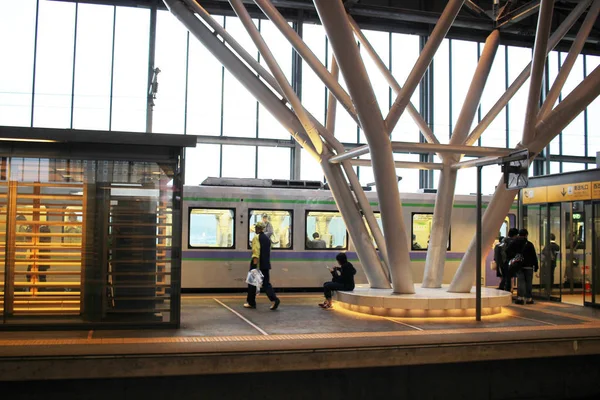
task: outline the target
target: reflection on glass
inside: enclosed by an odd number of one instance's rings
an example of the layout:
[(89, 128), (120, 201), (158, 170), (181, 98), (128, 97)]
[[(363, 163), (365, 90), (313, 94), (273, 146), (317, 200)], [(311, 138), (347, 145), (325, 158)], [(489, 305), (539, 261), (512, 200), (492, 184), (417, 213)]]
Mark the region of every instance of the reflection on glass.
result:
[(272, 248), (289, 249), (292, 247), (292, 211), (276, 210), (249, 210), (249, 239), (248, 243), (250, 244), (255, 235), (254, 228), (258, 222), (262, 222), (265, 226), (264, 232), (271, 241), (272, 245)]
[(203, 247), (232, 248), (234, 235), (234, 211), (231, 209), (192, 209), (190, 212), (189, 237), (189, 247)]
[(325, 241), (325, 248), (347, 249), (347, 235), (346, 226), (339, 212), (319, 211), (308, 211), (306, 218), (306, 231), (307, 233), (305, 249), (319, 249), (313, 246), (316, 244), (314, 234), (315, 233), (319, 234), (318, 239)]

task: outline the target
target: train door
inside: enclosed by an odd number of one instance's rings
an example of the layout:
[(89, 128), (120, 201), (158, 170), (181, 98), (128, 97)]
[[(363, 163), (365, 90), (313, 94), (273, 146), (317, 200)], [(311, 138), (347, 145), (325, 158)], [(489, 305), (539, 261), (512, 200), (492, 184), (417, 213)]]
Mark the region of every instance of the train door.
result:
[(600, 202), (594, 202), (591, 207), (592, 209), (592, 215), (593, 223), (591, 227), (592, 231), (591, 239), (592, 245), (592, 257), (591, 270), (585, 272), (590, 272), (586, 275), (586, 279), (589, 280), (589, 285), (587, 281), (584, 286), (584, 301), (586, 305), (597, 305), (600, 301), (600, 268), (599, 264), (600, 254)]
[(592, 234), (592, 207), (590, 202), (577, 201), (575, 202), (563, 203), (564, 213), (564, 233), (565, 243), (561, 245), (561, 251), (564, 247), (564, 256), (561, 258), (564, 263), (564, 271), (562, 297), (562, 301), (573, 304), (580, 305), (584, 305), (584, 294), (586, 287), (586, 279), (588, 280), (587, 284), (589, 289), (590, 284), (589, 280), (592, 257), (592, 248), (591, 244)]
[(561, 288), (562, 264), (560, 260), (561, 253), (559, 243), (561, 243), (561, 203), (550, 203), (540, 206), (539, 242), (534, 244), (538, 253), (539, 269), (534, 278), (534, 284), (537, 292), (536, 295), (542, 298), (557, 301), (561, 301)]

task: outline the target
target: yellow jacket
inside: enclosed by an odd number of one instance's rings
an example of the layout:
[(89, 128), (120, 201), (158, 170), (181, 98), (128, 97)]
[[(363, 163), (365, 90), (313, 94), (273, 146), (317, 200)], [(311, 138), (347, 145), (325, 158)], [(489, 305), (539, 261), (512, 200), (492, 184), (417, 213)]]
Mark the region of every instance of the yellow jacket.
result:
[(256, 265), (258, 267), (260, 260), (260, 248), (259, 235), (255, 235), (253, 238), (252, 243), (252, 259), (256, 258), (258, 260)]

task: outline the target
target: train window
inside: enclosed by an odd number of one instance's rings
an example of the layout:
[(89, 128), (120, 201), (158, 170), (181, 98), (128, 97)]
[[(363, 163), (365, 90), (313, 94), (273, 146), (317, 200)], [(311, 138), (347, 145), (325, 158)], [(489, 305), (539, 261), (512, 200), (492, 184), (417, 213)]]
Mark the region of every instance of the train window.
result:
[(190, 248), (233, 248), (235, 235), (234, 230), (235, 210), (231, 209), (195, 208), (190, 208), (188, 231), (188, 243)]
[(251, 248), (251, 243), (255, 234), (254, 229), (255, 224), (262, 221), (266, 226), (265, 233), (271, 240), (272, 248), (279, 249), (292, 249), (292, 219), (293, 214), (292, 210), (276, 210), (254, 209), (249, 211), (249, 235), (248, 248)]
[(314, 249), (347, 249), (348, 245), (346, 226), (339, 212), (323, 211), (307, 211), (306, 216), (306, 238), (305, 249), (313, 250)]
[[(430, 236), (432, 228), (433, 213), (412, 213), (412, 232), (411, 249), (416, 251), (427, 250), (429, 243)], [(450, 232), (447, 243), (447, 250), (450, 250)]]

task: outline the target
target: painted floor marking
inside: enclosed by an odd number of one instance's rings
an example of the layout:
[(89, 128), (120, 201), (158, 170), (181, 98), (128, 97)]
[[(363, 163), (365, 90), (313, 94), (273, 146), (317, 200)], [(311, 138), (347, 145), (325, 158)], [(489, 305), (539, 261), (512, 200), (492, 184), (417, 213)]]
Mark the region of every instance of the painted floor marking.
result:
[(215, 301), (233, 313), (253, 327), (257, 330), (263, 335), (269, 336), (268, 335), (268, 333), (263, 330), (259, 327), (243, 316), (214, 297), (213, 300)]
[(557, 326), (559, 325), (548, 322), (536, 319), (524, 317), (513, 314), (511, 314), (511, 317), (535, 322), (540, 323), (547, 325), (553, 326)]
[(395, 323), (403, 325), (408, 327), (419, 331), (423, 331), (423, 329), (409, 324), (403, 322), (392, 318), (387, 318), (387, 317), (383, 319), (385, 319)]
[(547, 314), (557, 316), (573, 319), (580, 320), (587, 322), (597, 322), (600, 320), (597, 318), (583, 316), (569, 313), (545, 308), (540, 308), (528, 306), (518, 305), (512, 305), (511, 307), (533, 311), (536, 311)]
[[(595, 329), (600, 335), (600, 324), (577, 324), (573, 325), (531, 326), (507, 327), (473, 328), (428, 330), (418, 331), (414, 330), (408, 331), (364, 332), (331, 333), (299, 334), (257, 335), (235, 336), (200, 336), (178, 337), (134, 338), (105, 338), (83, 339), (36, 339), (0, 340), (0, 346), (38, 346), (61, 345), (78, 345), (159, 344), (212, 343), (219, 342), (239, 342), (262, 341), (335, 339), (382, 338), (416, 336), (427, 336), (456, 334), (460, 335), (471, 334), (484, 334), (484, 338), (489, 339), (491, 334), (529, 332)], [(518, 339), (510, 339), (501, 336), (497, 339), (504, 341), (513, 341)], [(549, 338), (553, 340), (566, 338)]]

